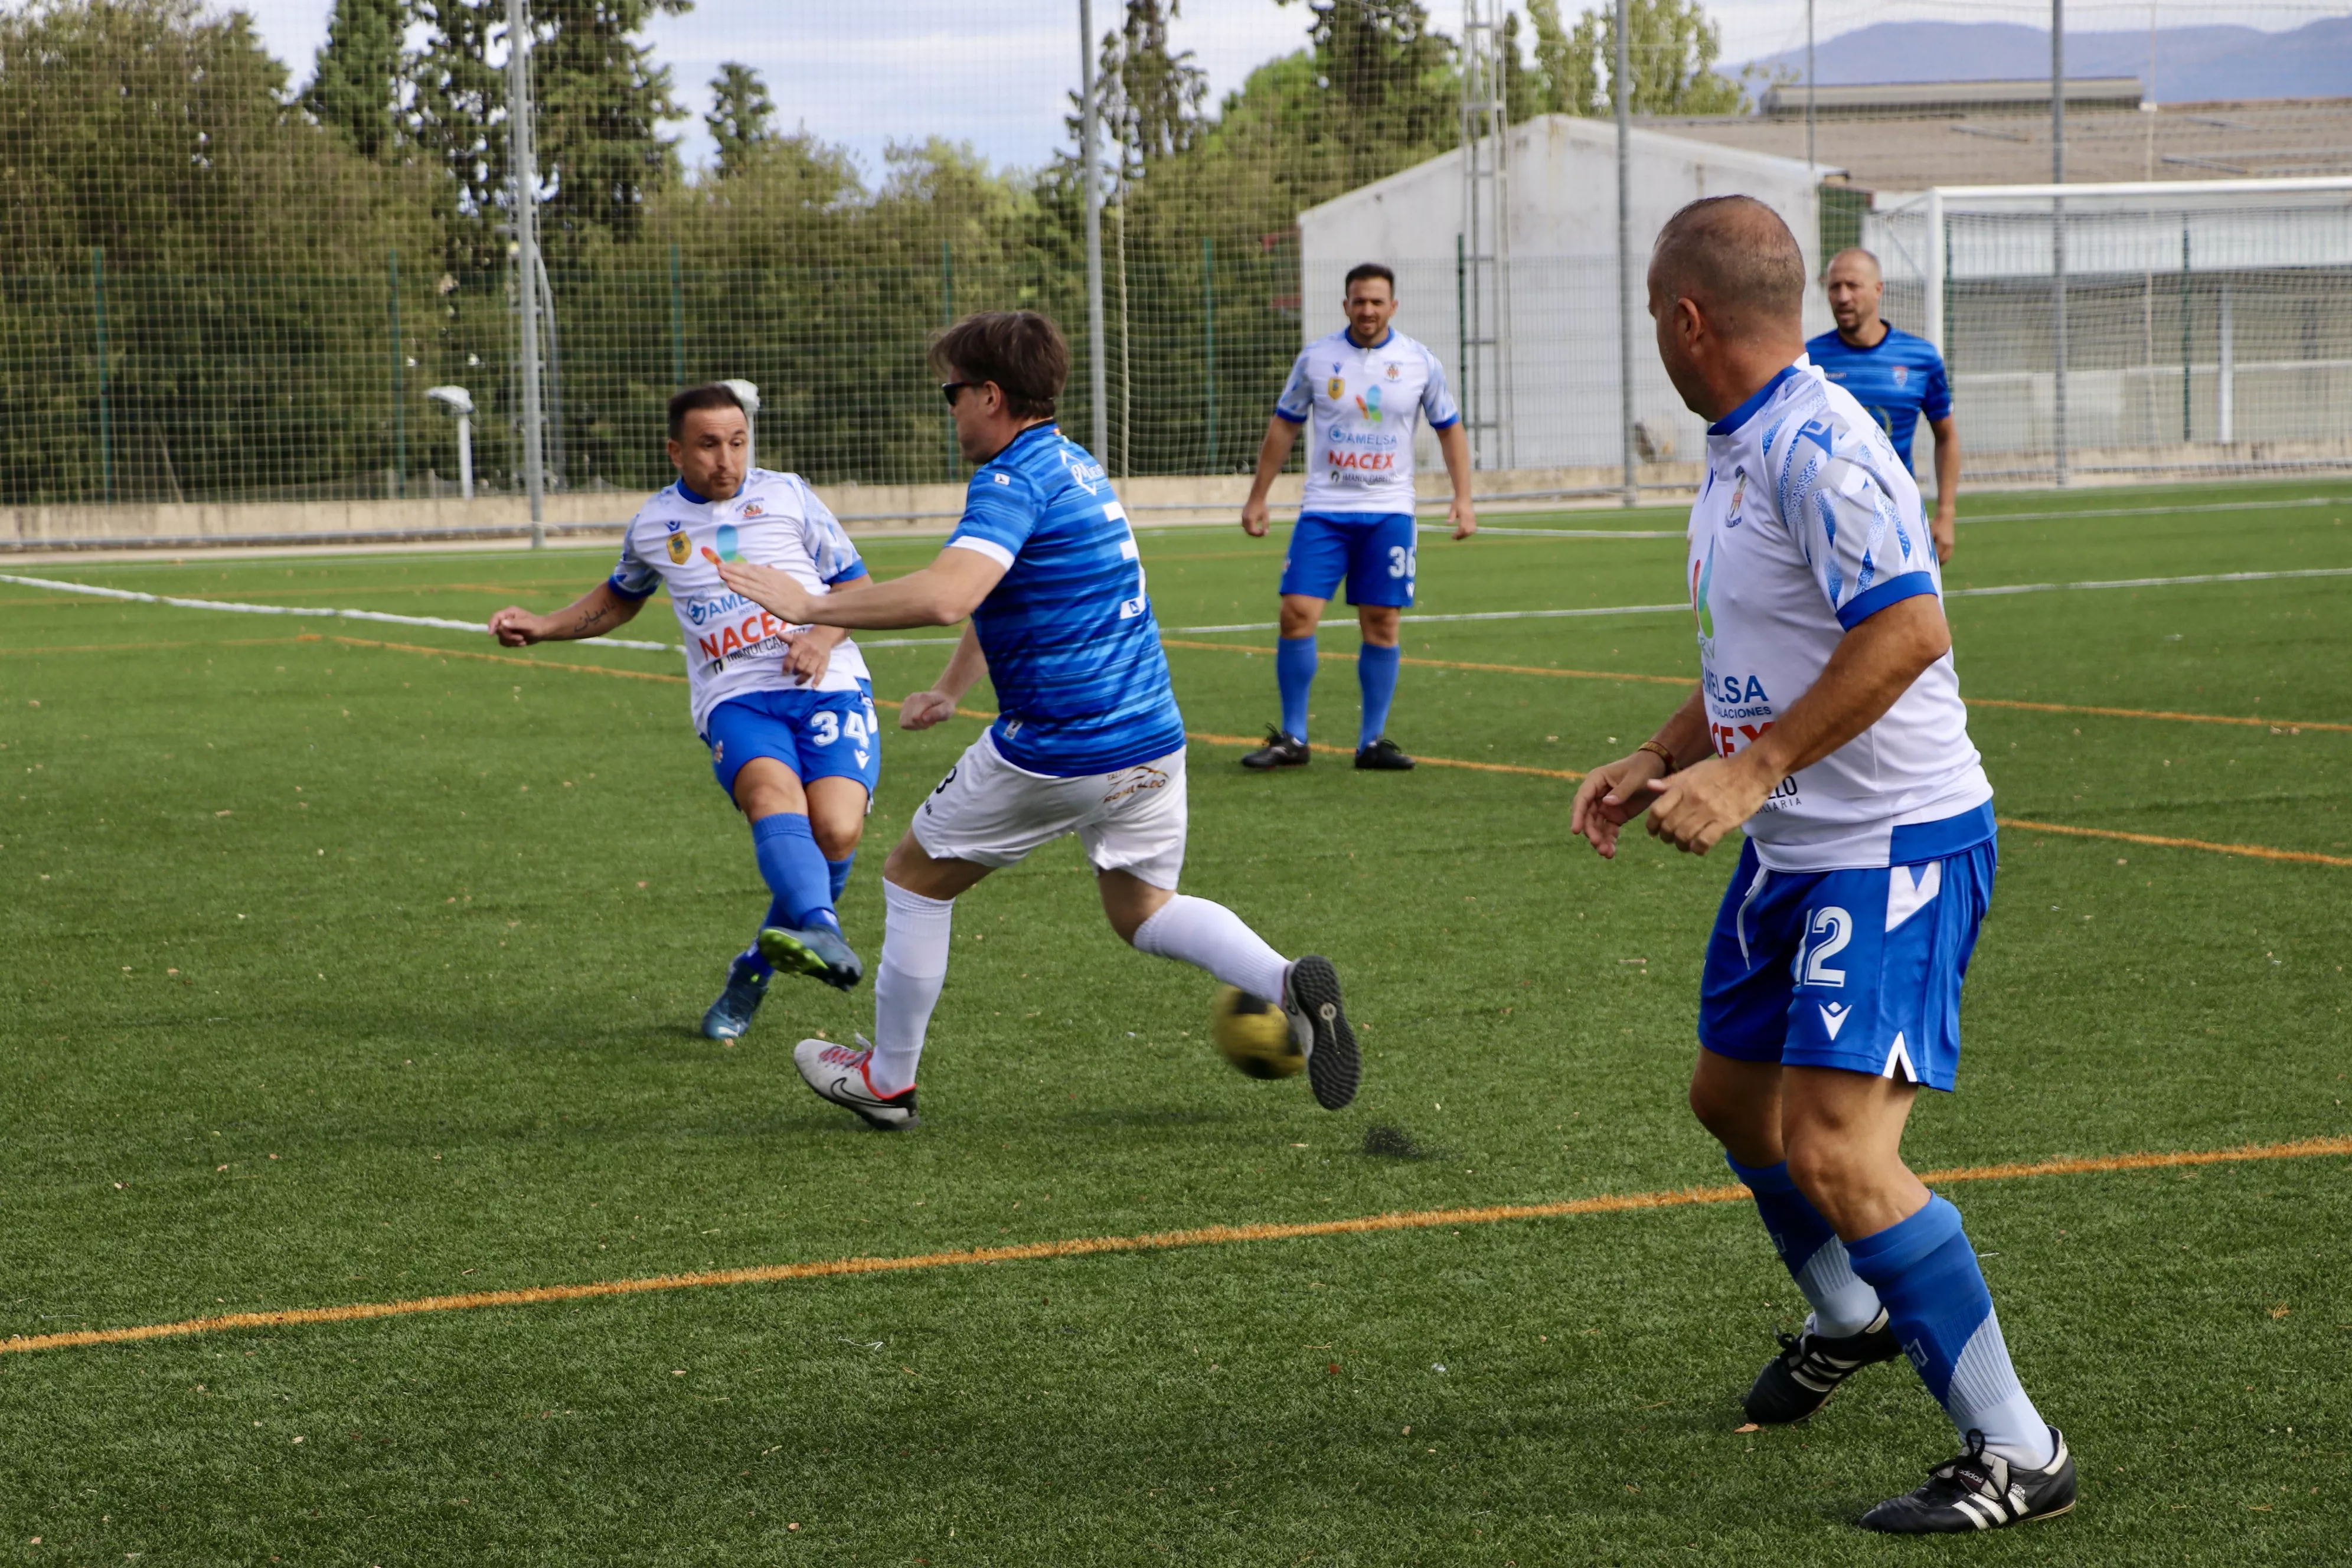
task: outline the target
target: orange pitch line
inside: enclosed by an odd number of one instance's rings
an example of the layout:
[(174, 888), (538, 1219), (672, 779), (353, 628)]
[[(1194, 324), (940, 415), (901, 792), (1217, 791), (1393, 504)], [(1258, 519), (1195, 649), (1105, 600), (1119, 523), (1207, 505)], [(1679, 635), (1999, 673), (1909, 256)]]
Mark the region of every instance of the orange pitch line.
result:
[(2115, 707), (2077, 705), (1968, 697), (1968, 705), (2053, 713), (2068, 713), (2275, 729), (2283, 731), (2312, 730), (2321, 731), (2352, 733), (2352, 724), (2234, 716), (2169, 710), (2148, 710)]
[[(1318, 1222), (1215, 1226), (1127, 1237), (1096, 1237), (887, 1258), (855, 1258), (272, 1311), (234, 1313), (162, 1323), (15, 1337), (0, 1342), (0, 1354), (124, 1343), (239, 1329), (286, 1328), (495, 1307), (533, 1305), (721, 1286), (757, 1284), (1268, 1241), (1496, 1224), (1503, 1222), (1660, 1209), (1741, 1201), (1749, 1194), (1737, 1184), (1528, 1204), (1391, 1213)], [(2352, 1137), (2325, 1137), (2221, 1150), (2138, 1152), (1924, 1172), (1921, 1180), (1933, 1184), (2003, 1180), (2352, 1154)]]
[(2176, 847), (2272, 860), (2352, 868), (2352, 858), (2284, 849), (2257, 845), (2230, 844), (2183, 837), (2158, 836), (2002, 817), (1997, 819), (2000, 826), (2007, 828), (2116, 841), (2156, 847)]
[[(1672, 685), (1687, 688), (1696, 685), (1695, 678), (1630, 672), (1617, 672), (1451, 660), (1401, 656), (1401, 663), (1410, 666), (1564, 679), (1576, 679)], [(1189, 649), (1228, 651), (1272, 655), (1274, 650), (1250, 645), (1216, 643), (1163, 637), (1162, 647)], [(1325, 660), (1352, 660), (1358, 656), (1336, 650), (1319, 655)]]

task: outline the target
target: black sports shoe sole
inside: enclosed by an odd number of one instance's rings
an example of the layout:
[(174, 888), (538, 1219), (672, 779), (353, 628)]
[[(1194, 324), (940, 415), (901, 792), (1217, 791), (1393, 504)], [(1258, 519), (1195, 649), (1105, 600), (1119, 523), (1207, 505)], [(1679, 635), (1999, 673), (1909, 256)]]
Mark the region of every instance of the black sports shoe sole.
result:
[(1307, 766), (1310, 759), (1309, 755), (1300, 755), (1296, 758), (1268, 758), (1264, 751), (1248, 754), (1241, 760), (1241, 765), (1251, 771), (1279, 771)]
[(1311, 954), (1296, 961), (1287, 984), (1292, 1000), (1307, 1015), (1315, 1041), (1308, 1057), (1307, 1075), (1318, 1103), (1329, 1111), (1345, 1109), (1357, 1096), (1362, 1069), (1354, 1033), (1345, 1016), (1336, 968), (1326, 957)]
[(844, 992), (853, 989), (862, 976), (862, 964), (844, 942), (839, 944), (845, 962), (836, 962), (803, 940), (799, 933), (771, 926), (759, 931), (758, 943), (761, 955), (776, 971), (810, 976)]
[(1400, 752), (1382, 752), (1360, 750), (1356, 756), (1354, 765), (1359, 771), (1412, 771), (1417, 765), (1414, 759)]

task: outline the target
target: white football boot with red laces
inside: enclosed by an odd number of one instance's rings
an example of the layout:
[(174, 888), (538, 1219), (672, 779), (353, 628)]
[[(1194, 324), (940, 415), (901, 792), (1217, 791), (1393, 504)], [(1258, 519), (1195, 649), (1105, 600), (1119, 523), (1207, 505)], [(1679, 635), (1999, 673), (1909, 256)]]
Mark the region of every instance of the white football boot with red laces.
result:
[(919, 1124), (916, 1088), (912, 1085), (895, 1094), (884, 1096), (874, 1089), (867, 1069), (872, 1051), (861, 1037), (856, 1048), (819, 1039), (803, 1039), (794, 1050), (794, 1063), (807, 1085), (821, 1098), (856, 1113), (872, 1127), (884, 1131), (898, 1131)]

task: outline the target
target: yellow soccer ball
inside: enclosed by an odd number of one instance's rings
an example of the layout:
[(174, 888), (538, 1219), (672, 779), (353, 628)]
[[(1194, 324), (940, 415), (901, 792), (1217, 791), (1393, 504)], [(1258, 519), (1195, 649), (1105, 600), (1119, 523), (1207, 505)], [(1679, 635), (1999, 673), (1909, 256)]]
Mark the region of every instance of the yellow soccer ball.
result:
[(1292, 1034), (1289, 1022), (1279, 1005), (1230, 985), (1220, 985), (1213, 1005), (1213, 1037), (1221, 1055), (1238, 1070), (1254, 1079), (1271, 1079), (1293, 1077), (1304, 1068), (1305, 1058)]

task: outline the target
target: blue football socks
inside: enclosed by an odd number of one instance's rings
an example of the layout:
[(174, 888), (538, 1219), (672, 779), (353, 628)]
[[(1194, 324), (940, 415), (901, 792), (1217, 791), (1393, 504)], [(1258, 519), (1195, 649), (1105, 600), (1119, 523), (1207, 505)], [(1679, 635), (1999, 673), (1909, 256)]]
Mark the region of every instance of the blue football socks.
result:
[(2049, 1465), (2055, 1452), (2048, 1427), (2023, 1392), (2011, 1362), (1987, 1287), (1956, 1208), (1940, 1196), (1932, 1196), (1926, 1207), (1890, 1227), (1847, 1244), (1853, 1271), (1877, 1289), (1904, 1349), (1965, 1440), (1970, 1431), (1982, 1432), (1986, 1448), (2019, 1467), (2037, 1470)]
[(855, 850), (840, 860), (828, 860), (826, 864), (828, 874), (831, 902), (837, 907), (846, 886), (856, 858)]
[(1311, 631), (1307, 637), (1277, 638), (1276, 672), (1281, 700), (1283, 731), (1292, 739), (1303, 742), (1307, 738), (1309, 698), (1318, 662), (1317, 637)]
[(1882, 1305), (1875, 1289), (1856, 1276), (1845, 1248), (1827, 1222), (1796, 1186), (1784, 1162), (1769, 1167), (1747, 1167), (1727, 1152), (1725, 1160), (1739, 1181), (1749, 1189), (1776, 1252), (1813, 1310), (1813, 1331), (1825, 1336), (1843, 1338), (1866, 1330), (1877, 1316)]
[(1384, 733), (1398, 681), (1402, 650), (1396, 647), (1381, 647), (1366, 643), (1360, 647), (1358, 671), (1361, 696), (1361, 718), (1359, 749), (1371, 744)]
[(773, 898), (764, 924), (801, 930), (819, 924), (840, 930), (829, 893), (828, 866), (816, 845), (806, 816), (786, 812), (768, 816), (752, 824), (752, 837), (760, 870)]

